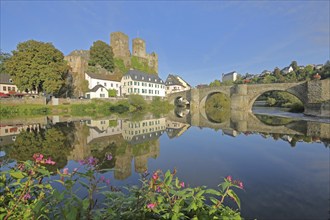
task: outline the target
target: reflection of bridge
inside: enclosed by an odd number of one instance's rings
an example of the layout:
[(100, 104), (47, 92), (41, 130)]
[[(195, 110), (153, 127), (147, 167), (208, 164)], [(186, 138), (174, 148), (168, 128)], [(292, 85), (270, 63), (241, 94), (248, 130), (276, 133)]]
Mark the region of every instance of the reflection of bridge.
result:
[(305, 114), (319, 116), (330, 117), (330, 79), (326, 79), (324, 80), (315, 80), (306, 82), (292, 83), (261, 84), (243, 84), (232, 86), (209, 87), (185, 91), (169, 94), (167, 97), (170, 103), (175, 104), (178, 99), (188, 101), (190, 104), (190, 110), (194, 113), (198, 112), (205, 116), (205, 102), (210, 96), (216, 93), (222, 93), (231, 98), (231, 110), (236, 111), (246, 111), (251, 112), (253, 104), (258, 97), (266, 92), (273, 91), (285, 91), (294, 95), (302, 101), (305, 109)]
[(272, 133), (273, 134), (298, 135), (303, 135), (311, 137), (317, 137), (321, 138), (330, 139), (330, 124), (308, 121), (304, 122), (298, 121), (293, 121), (287, 124), (274, 126), (265, 124), (261, 121), (252, 113), (244, 111), (232, 111), (230, 117), (225, 121), (221, 123), (215, 123), (210, 121), (201, 114), (189, 114), (184, 117), (179, 117), (174, 113), (168, 115), (169, 120), (190, 124), (191, 126), (204, 127), (213, 129), (218, 130), (218, 129), (230, 131), (244, 132)]

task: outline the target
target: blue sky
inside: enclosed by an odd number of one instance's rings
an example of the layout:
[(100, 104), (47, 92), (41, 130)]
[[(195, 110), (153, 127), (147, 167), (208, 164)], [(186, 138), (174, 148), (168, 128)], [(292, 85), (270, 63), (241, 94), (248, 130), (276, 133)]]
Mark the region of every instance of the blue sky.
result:
[(193, 85), (210, 82), (216, 79), (221, 79), (221, 74), (236, 70), (241, 74), (250, 73), (259, 73), (266, 69), (272, 70), (277, 66), (282, 68), (290, 64), (294, 59), (300, 65), (325, 63), (330, 57), (330, 34), (329, 1), (196, 1), (122, 1), (5, 1), (1, 0), (1, 51), (9, 52), (16, 49), (16, 44), (32, 39), (45, 42), (51, 42), (66, 55), (77, 49), (88, 49), (94, 41), (101, 40), (110, 43), (110, 33), (117, 31), (125, 32), (130, 37), (130, 47), (132, 38), (139, 37), (145, 39), (147, 46), (147, 52), (157, 52), (159, 59), (159, 74), (164, 80), (170, 72), (181, 76)]

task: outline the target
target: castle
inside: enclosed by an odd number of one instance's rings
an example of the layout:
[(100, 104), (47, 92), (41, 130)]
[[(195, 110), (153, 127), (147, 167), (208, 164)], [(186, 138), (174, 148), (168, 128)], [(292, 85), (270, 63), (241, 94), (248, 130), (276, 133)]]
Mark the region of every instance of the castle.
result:
[(114, 55), (114, 58), (118, 58), (123, 60), (126, 67), (132, 66), (131, 65), (131, 59), (132, 57), (136, 57), (140, 63), (147, 64), (149, 68), (153, 70), (156, 73), (158, 73), (158, 57), (156, 53), (152, 52), (151, 54), (147, 54), (146, 51), (146, 44), (144, 40), (140, 38), (136, 38), (132, 40), (132, 55), (129, 49), (129, 39), (127, 35), (121, 32), (114, 32), (110, 34), (110, 46), (112, 47)]
[[(158, 58), (157, 54), (153, 52), (150, 54), (146, 54), (146, 44), (144, 40), (139, 38), (132, 39), (132, 55), (129, 48), (129, 39), (127, 35), (121, 32), (114, 32), (110, 34), (110, 46), (113, 48), (114, 58), (121, 59), (127, 69), (136, 67), (132, 64), (132, 60), (136, 61), (140, 66), (147, 67), (150, 71), (150, 72), (158, 74)], [(70, 73), (73, 82), (74, 92), (74, 96), (82, 96), (84, 93), (83, 88), (85, 73), (88, 69), (89, 51), (87, 50), (75, 50), (65, 57), (65, 59), (68, 63), (71, 68)], [(117, 68), (115, 71), (109, 74), (114, 74), (120, 76), (124, 75), (126, 72), (119, 71)]]

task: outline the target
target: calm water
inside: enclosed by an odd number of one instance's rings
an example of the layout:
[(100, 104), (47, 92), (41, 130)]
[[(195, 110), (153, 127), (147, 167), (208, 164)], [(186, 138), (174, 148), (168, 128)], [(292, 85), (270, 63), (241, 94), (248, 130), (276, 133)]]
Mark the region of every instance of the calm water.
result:
[[(114, 185), (138, 184), (139, 174), (147, 170), (151, 172), (160, 169), (164, 170), (177, 168), (179, 177), (191, 186), (204, 185), (215, 188), (228, 175), (232, 175), (234, 179), (243, 180), (245, 191), (238, 191), (242, 205), (241, 215), (247, 219), (329, 219), (329, 183), (330, 161), (329, 138), (330, 126), (328, 120), (316, 121), (302, 121), (296, 118), (286, 118), (270, 117), (262, 115), (245, 117), (243, 121), (236, 116), (218, 123), (210, 123), (206, 128), (207, 120), (201, 119), (197, 122), (189, 113), (180, 114), (172, 114), (166, 117), (158, 118), (146, 116), (138, 120), (106, 118), (95, 120), (88, 118), (74, 118), (48, 117), (20, 120), (1, 120), (1, 141), (2, 159), (24, 160), (30, 158), (36, 152), (54, 155), (54, 160), (58, 161), (57, 168), (61, 169), (65, 167), (72, 169), (79, 166), (77, 161), (92, 155), (101, 159), (106, 154), (112, 153), (113, 160), (106, 162), (102, 167), (113, 168), (117, 170), (106, 174)], [(35, 147), (43, 139), (41, 148)]]

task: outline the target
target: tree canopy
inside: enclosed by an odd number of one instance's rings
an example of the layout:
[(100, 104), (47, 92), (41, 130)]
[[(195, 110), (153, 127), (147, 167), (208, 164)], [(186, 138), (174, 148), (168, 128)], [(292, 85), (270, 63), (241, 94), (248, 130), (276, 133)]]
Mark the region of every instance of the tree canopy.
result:
[(90, 48), (90, 59), (88, 64), (91, 66), (94, 66), (99, 65), (103, 68), (111, 72), (114, 70), (114, 64), (113, 53), (112, 49), (109, 45), (102, 41), (98, 40), (99, 41), (94, 42), (92, 46)]
[(61, 88), (65, 81), (64, 79), (69, 68), (67, 64), (64, 60), (63, 54), (50, 43), (46, 43), (33, 40), (31, 40), (17, 44), (17, 49), (13, 51), (13, 55), (5, 63), (5, 71), (12, 76), (15, 83), (19, 90), (24, 91), (26, 90), (31, 91), (41, 91), (49, 93), (56, 93)]
[(0, 51), (0, 75), (1, 73), (5, 73), (5, 71), (4, 62), (10, 58), (12, 56), (8, 53), (7, 53)]

